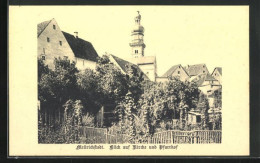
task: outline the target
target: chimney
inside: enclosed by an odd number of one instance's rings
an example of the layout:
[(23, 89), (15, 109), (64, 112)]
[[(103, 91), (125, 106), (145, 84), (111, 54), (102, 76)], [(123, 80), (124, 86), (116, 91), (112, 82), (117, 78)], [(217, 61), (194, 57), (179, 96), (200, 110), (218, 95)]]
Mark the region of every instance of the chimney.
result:
[(76, 38), (78, 38), (78, 32), (74, 32), (75, 39)]

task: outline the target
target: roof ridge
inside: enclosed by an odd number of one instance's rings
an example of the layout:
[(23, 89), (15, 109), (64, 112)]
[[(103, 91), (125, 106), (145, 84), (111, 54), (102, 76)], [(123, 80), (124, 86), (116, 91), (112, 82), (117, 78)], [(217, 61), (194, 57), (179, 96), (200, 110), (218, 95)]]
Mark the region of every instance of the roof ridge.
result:
[(178, 66), (181, 66), (182, 68), (181, 64), (178, 64), (171, 66), (170, 69), (163, 74), (162, 77), (168, 77), (169, 75), (170, 74), (171, 74), (176, 70)]
[(41, 34), (46, 28), (50, 23), (53, 19), (54, 21), (54, 18), (53, 18), (50, 20), (44, 21), (36, 25), (38, 26), (42, 23), (47, 22), (49, 23), (46, 23), (45, 27), (40, 31), (37, 37), (39, 37)]

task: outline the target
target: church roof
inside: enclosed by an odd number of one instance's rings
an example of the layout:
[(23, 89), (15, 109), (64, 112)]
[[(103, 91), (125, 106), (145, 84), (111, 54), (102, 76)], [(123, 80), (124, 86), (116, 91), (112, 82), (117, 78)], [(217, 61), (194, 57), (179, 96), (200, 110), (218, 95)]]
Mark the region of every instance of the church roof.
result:
[(37, 37), (41, 36), (40, 35), (45, 29), (53, 19), (50, 20), (42, 22), (37, 25)]
[(207, 72), (208, 71), (206, 65), (204, 64), (197, 64), (195, 65), (187, 65), (189, 66), (185, 68), (186, 72), (191, 76), (195, 76), (200, 74), (203, 73), (204, 68), (206, 68)]
[(143, 73), (144, 79), (149, 79), (136, 64), (134, 64), (125, 60), (115, 56), (111, 54), (110, 53), (111, 58), (112, 56), (113, 58), (124, 72), (126, 73), (127, 71), (127, 65), (132, 65), (136, 68), (137, 68), (138, 71)]
[(147, 64), (154, 64), (156, 61), (156, 57), (154, 56), (142, 56), (144, 57), (133, 58), (129, 58), (128, 61), (134, 64), (140, 65)]
[(75, 57), (92, 61), (97, 62), (97, 59), (98, 55), (92, 44), (89, 42), (70, 34), (63, 31), (62, 32), (70, 46), (75, 56)]

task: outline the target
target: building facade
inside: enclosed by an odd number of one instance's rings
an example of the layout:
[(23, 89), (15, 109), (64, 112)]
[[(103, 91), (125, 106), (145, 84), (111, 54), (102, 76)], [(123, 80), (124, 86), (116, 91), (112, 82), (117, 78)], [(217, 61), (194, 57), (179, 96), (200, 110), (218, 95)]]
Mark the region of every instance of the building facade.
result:
[(55, 67), (53, 62), (55, 58), (66, 58), (76, 63), (76, 67), (80, 70), (86, 69), (87, 68), (94, 69), (96, 65), (98, 55), (95, 50), (93, 46), (90, 42), (84, 40), (78, 37), (78, 33), (76, 31), (74, 36), (70, 34), (61, 30), (55, 19), (50, 19), (52, 20), (42, 22), (38, 24), (37, 29), (37, 34), (38, 48), (37, 52), (38, 54), (38, 58), (40, 58), (52, 69)]
[(217, 80), (218, 80), (221, 85), (222, 85), (222, 68), (220, 67), (216, 67), (213, 71), (211, 75)]
[(164, 82), (168, 81), (169, 78), (177, 78), (181, 80), (182, 81), (184, 81), (189, 80), (190, 76), (189, 75), (186, 71), (182, 66), (180, 63), (179, 65), (175, 65), (173, 66), (165, 73), (160, 77), (157, 77), (156, 80), (158, 82)]

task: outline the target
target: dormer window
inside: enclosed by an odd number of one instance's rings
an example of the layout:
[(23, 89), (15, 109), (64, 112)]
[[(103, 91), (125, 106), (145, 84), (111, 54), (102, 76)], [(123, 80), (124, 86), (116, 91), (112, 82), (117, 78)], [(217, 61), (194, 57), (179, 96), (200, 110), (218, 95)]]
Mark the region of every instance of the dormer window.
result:
[(48, 36), (47, 38), (47, 42), (50, 42), (50, 38)]
[(56, 30), (56, 26), (54, 25), (53, 24), (53, 29)]

